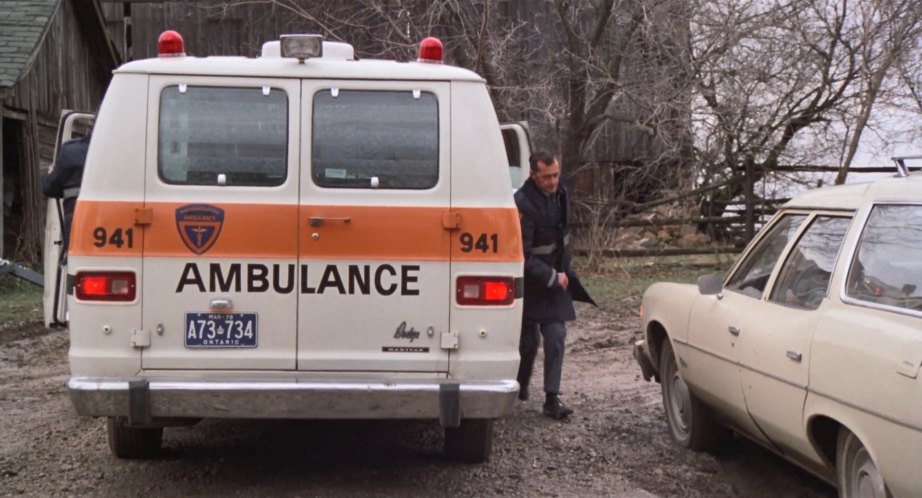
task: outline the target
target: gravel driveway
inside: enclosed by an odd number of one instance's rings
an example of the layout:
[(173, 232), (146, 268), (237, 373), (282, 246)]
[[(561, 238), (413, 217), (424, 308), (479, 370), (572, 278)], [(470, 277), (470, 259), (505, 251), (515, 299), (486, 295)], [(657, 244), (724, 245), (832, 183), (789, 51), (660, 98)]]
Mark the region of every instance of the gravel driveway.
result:
[(834, 489), (752, 444), (743, 443), (722, 457), (684, 451), (671, 444), (666, 431), (658, 384), (643, 382), (629, 348), (637, 332), (636, 301), (628, 298), (615, 311), (579, 306), (579, 320), (570, 326), (562, 397), (576, 412), (567, 422), (556, 422), (541, 416), (542, 395), (517, 405), (512, 416), (497, 423), (492, 460), (479, 466), (446, 462), (441, 455), (442, 432), (435, 422), (403, 421), (253, 421), (209, 420), (192, 427), (165, 429), (163, 456), (151, 461), (118, 460), (108, 453), (104, 421), (75, 416), (66, 394), (68, 337), (65, 331), (47, 331), (38, 323), (18, 323), (0, 327), (0, 495), (159, 496), (440, 496), (666, 496), (737, 497), (764, 496), (835, 497)]

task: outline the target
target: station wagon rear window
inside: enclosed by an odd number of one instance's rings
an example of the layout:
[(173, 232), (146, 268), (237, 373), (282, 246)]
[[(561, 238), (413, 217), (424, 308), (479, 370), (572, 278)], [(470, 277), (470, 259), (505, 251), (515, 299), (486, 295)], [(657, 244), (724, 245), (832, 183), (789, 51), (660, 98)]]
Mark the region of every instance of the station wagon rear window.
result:
[(158, 153), (158, 172), (161, 179), (168, 184), (189, 185), (278, 186), (285, 182), (287, 172), (288, 98), (284, 91), (276, 88), (227, 88), (178, 85), (164, 88), (161, 94)]
[(881, 205), (875, 205), (869, 216), (858, 243), (856, 254), (847, 280), (846, 293), (851, 298), (882, 305), (922, 312), (922, 226), (922, 205)]
[(427, 189), (434, 187), (438, 181), (439, 167), (438, 101), (433, 93), (418, 91), (362, 91), (327, 89), (314, 94), (313, 104), (311, 169), (314, 183), (322, 187), (340, 188)]

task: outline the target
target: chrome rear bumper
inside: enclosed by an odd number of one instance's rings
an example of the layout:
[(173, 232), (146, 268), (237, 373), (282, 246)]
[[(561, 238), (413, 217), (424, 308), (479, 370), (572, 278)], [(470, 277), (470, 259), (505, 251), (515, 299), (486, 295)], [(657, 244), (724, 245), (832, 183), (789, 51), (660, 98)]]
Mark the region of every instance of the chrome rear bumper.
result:
[(427, 380), (359, 381), (276, 380), (242, 381), (171, 379), (121, 379), (74, 377), (67, 382), (70, 396), (78, 415), (128, 417), (131, 424), (146, 424), (157, 418), (345, 419), (417, 419), (438, 418), (445, 427), (455, 427), (460, 418), (499, 418), (510, 413), (519, 388), (515, 380), (487, 381)]

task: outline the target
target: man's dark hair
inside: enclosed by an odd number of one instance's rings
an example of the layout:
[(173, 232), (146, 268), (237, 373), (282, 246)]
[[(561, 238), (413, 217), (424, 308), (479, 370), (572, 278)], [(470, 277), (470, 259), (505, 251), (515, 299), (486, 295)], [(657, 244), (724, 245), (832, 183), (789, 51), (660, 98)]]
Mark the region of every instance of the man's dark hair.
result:
[(537, 163), (540, 162), (548, 165), (552, 164), (557, 157), (554, 153), (550, 152), (547, 150), (540, 149), (533, 152), (529, 158), (530, 171), (534, 172), (538, 172), (538, 167)]

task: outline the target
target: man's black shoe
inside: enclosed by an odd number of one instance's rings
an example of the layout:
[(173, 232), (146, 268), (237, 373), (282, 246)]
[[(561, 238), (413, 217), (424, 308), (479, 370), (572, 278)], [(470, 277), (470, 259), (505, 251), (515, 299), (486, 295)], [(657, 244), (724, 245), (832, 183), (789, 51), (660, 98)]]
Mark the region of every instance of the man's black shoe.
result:
[(529, 395), (528, 388), (527, 386), (521, 386), (518, 395), (518, 399), (522, 401), (526, 401), (529, 399)]
[(566, 417), (574, 411), (564, 404), (556, 395), (548, 398), (543, 407), (543, 414), (548, 417), (558, 420), (560, 420)]

